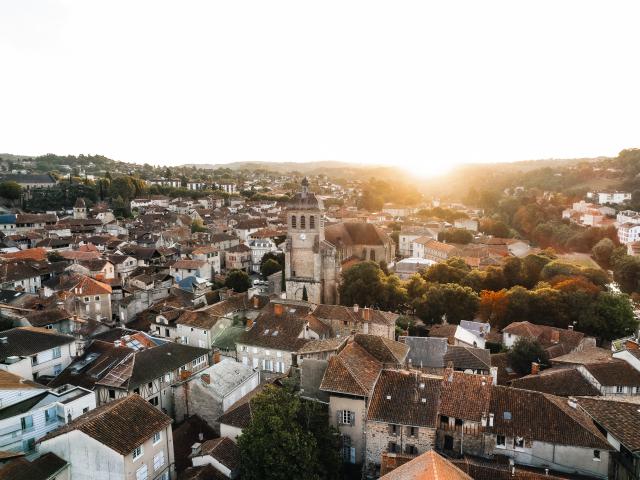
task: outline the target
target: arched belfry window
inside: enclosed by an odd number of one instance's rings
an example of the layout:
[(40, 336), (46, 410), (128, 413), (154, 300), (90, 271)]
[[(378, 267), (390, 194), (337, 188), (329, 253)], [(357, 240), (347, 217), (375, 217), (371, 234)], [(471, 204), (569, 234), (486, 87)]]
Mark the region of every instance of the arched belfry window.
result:
[(291, 218), (291, 227), (293, 228), (297, 228), (297, 224), (296, 217), (294, 214)]
[(304, 215), (300, 217), (300, 227), (301, 229), (305, 229), (306, 228), (306, 224), (305, 217)]
[(310, 229), (315, 229), (315, 216), (313, 215), (312, 214), (309, 218), (309, 225)]

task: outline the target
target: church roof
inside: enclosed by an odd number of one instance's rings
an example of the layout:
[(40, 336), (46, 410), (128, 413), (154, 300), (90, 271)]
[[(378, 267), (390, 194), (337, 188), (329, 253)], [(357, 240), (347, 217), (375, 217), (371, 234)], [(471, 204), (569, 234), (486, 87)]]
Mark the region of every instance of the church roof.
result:
[(344, 222), (325, 227), (325, 236), (326, 240), (337, 246), (341, 244), (348, 245), (384, 245), (390, 241), (388, 235), (370, 223), (354, 222)]
[(324, 208), (323, 203), (321, 199), (317, 198), (315, 194), (310, 192), (298, 192), (288, 203), (288, 209), (295, 210), (321, 210)]
[(301, 181), (302, 191), (295, 194), (292, 199), (288, 203), (288, 209), (295, 210), (323, 210), (324, 208), (322, 200), (317, 198), (315, 194), (308, 191), (308, 187), (309, 183), (306, 177)]

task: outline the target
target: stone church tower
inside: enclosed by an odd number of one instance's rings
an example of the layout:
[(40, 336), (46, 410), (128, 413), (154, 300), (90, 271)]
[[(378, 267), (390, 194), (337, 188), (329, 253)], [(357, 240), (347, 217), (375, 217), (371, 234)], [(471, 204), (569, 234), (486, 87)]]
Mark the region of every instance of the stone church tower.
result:
[(87, 217), (87, 210), (85, 202), (83, 198), (78, 197), (74, 206), (73, 211), (73, 215), (74, 219), (86, 219)]
[(309, 302), (317, 304), (335, 304), (337, 300), (337, 283), (339, 266), (337, 259), (335, 246), (325, 240), (323, 214), (324, 210), (322, 200), (318, 198), (308, 190), (308, 181), (305, 177), (302, 182), (302, 191), (296, 194), (289, 203), (287, 209), (287, 237), (285, 251), (285, 272), (286, 294), (287, 299), (302, 300), (305, 295)]

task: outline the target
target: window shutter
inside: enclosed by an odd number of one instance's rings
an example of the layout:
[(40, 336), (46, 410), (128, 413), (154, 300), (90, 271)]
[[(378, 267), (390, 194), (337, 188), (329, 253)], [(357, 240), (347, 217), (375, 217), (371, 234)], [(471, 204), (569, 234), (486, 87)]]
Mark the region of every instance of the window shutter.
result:
[(349, 424), (353, 426), (355, 423), (355, 412), (349, 412)]
[(341, 424), (342, 416), (342, 410), (338, 410), (336, 413), (337, 419), (337, 425), (339, 425)]
[(355, 464), (356, 463), (355, 452), (355, 447), (351, 447), (350, 450), (350, 462), (351, 464)]

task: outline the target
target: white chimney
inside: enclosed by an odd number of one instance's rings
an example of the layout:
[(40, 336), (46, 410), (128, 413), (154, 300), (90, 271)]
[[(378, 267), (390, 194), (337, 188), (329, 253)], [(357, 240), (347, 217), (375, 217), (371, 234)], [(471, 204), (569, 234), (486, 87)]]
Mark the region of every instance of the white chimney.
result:
[(494, 426), (494, 413), (489, 413), (489, 426), (492, 427)]
[(356, 314), (359, 310), (359, 306), (358, 304), (354, 304), (353, 309), (353, 310)]

